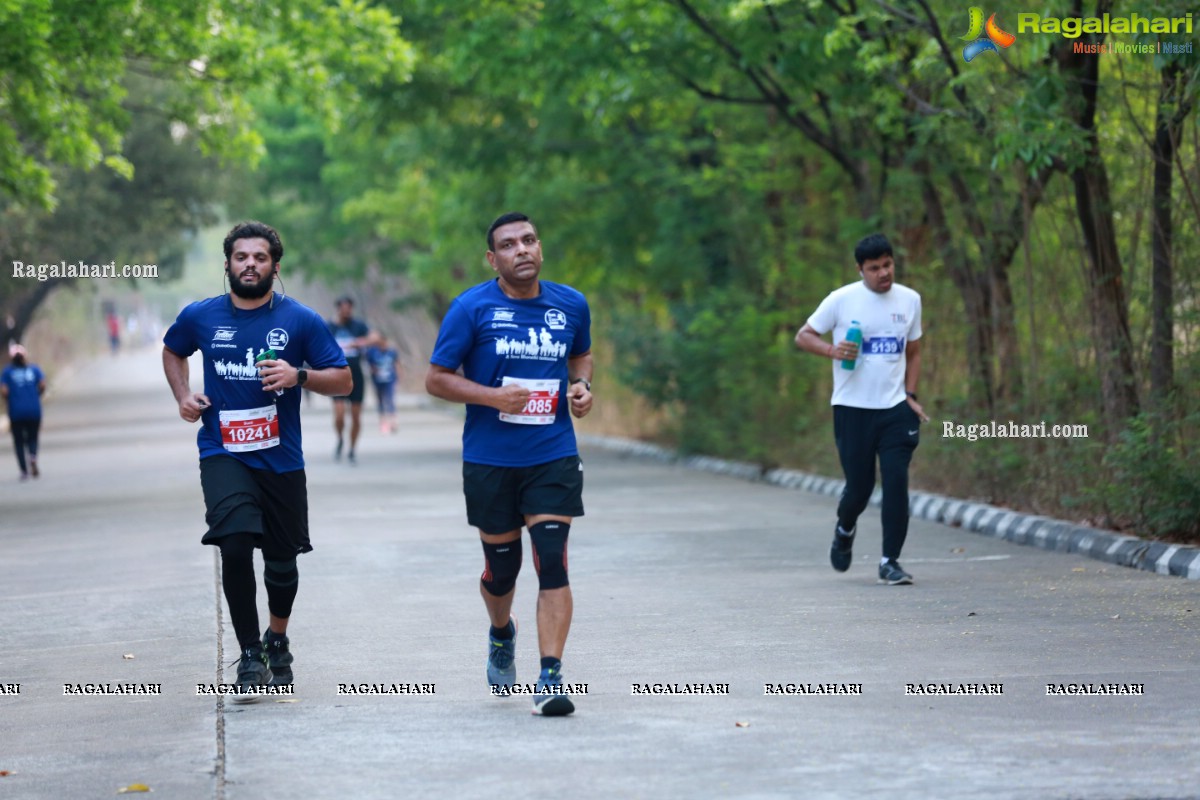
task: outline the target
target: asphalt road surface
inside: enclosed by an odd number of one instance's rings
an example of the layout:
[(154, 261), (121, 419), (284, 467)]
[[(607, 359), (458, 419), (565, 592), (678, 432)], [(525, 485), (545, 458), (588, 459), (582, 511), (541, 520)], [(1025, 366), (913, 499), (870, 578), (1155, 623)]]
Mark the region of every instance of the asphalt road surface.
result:
[[(1112, 566), (914, 520), (902, 563), (918, 580), (914, 587), (877, 586), (878, 510), (863, 516), (853, 568), (839, 575), (827, 565), (835, 499), (585, 448), (587, 515), (572, 526), (570, 560), (576, 613), (564, 660), (566, 682), (587, 685), (572, 718), (531, 717), (528, 698), (490, 698), (484, 679), (487, 622), (477, 593), (482, 552), (464, 514), (460, 477), (461, 415), (405, 397), (398, 436), (382, 436), (369, 410), (357, 467), (335, 462), (328, 401), (317, 397), (304, 416), (314, 552), (300, 558), (300, 587), (290, 630), (297, 682), (294, 696), (241, 706), (198, 694), (198, 685), (232, 680), (237, 652), (221, 596), (214, 549), (198, 544), (204, 528), (193, 427), (179, 420), (154, 350), (109, 357), (56, 378), (43, 427), (42, 478), (19, 484), (9, 441), (0, 442), (0, 771), (0, 798), (104, 798), (141, 783), (161, 798), (765, 798), (1200, 798), (1200, 583)], [(519, 679), (536, 681), (535, 576), (528, 562), (517, 586)], [(419, 685), (431, 694), (346, 694), (344, 685)], [(156, 695), (88, 695), (88, 684), (159, 686)]]

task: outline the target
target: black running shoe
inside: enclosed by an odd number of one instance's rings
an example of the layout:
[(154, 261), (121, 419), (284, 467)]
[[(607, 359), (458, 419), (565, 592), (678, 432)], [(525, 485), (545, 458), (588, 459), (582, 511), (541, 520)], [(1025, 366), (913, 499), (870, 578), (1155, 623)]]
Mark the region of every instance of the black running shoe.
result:
[(842, 532), (839, 524), (835, 524), (835, 533), (830, 549), (830, 561), (833, 568), (839, 572), (846, 572), (852, 563), (852, 550), (855, 534), (853, 529), (848, 535)]
[(903, 569), (895, 559), (891, 559), (879, 566), (879, 583), (891, 585), (908, 585), (913, 583), (913, 577)]
[(268, 628), (263, 637), (263, 648), (267, 655), (269, 667), (273, 675), (270, 685), (275, 686), (291, 685), (293, 681), (293, 674), (292, 670), (293, 656), (290, 652), (289, 647), (290, 642), (286, 634), (276, 634)]
[(232, 696), (233, 702), (238, 703), (249, 703), (256, 702), (261, 699), (263, 695), (256, 693), (257, 688), (269, 686), (273, 677), (269, 665), (267, 655), (261, 646), (256, 644), (243, 650), (239, 660), (236, 683), (237, 693)]

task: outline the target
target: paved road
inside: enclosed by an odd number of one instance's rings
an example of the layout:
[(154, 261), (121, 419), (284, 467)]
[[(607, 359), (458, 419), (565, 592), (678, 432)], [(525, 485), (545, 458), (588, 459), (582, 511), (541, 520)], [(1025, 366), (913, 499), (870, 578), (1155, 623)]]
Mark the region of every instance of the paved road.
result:
[[(191, 427), (177, 418), (153, 351), (98, 361), (57, 387), (45, 427), (42, 480), (18, 485), (8, 442), (0, 446), (0, 685), (20, 683), (20, 695), (0, 695), (0, 772), (0, 798), (104, 798), (133, 783), (148, 784), (159, 798), (603, 797), (608, 798), (1187, 798), (1200, 797), (1200, 657), (1200, 583), (1109, 566), (1072, 555), (1042, 551), (914, 520), (904, 563), (919, 579), (915, 587), (880, 587), (873, 582), (878, 512), (863, 520), (856, 564), (845, 576), (833, 573), (825, 558), (834, 500), (586, 449), (588, 516), (573, 527), (571, 556), (577, 614), (565, 661), (566, 679), (589, 686), (572, 719), (532, 718), (525, 700), (486, 697), (483, 675), (485, 621), (476, 588), (482, 555), (464, 517), (459, 480), (459, 417), (408, 403), (398, 437), (382, 438), (369, 428), (357, 468), (332, 463), (328, 405), (318, 401), (305, 415), (315, 551), (301, 559), (301, 586), (291, 630), (298, 682), (295, 700), (238, 707), (196, 694), (196, 683), (216, 682), (237, 652), (221, 606), (213, 550), (199, 545), (203, 514)], [(518, 585), (518, 668), (531, 681), (536, 675), (535, 576), (527, 564)], [(161, 683), (161, 697), (64, 696), (64, 683)], [(436, 694), (365, 697), (338, 695), (338, 683), (433, 683)], [(1143, 684), (1141, 696), (1046, 696), (1048, 683)], [(1000, 696), (935, 696), (906, 694), (906, 684), (1003, 684)], [(729, 695), (633, 696), (632, 684), (729, 684)], [(767, 684), (861, 684), (861, 695), (765, 696)]]

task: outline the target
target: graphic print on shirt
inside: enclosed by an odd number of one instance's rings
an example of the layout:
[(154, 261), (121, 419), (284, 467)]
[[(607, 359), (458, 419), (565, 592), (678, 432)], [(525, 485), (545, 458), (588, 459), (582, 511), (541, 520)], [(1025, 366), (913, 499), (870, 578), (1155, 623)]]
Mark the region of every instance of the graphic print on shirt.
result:
[[(550, 308), (543, 316), (544, 326), (526, 328), (527, 338), (503, 336), (495, 340), (495, 355), (511, 358), (554, 361), (567, 356), (568, 346), (566, 342), (556, 340), (552, 331), (565, 331), (567, 326), (567, 315), (557, 308)], [(508, 308), (496, 307), (491, 310), (492, 317), (491, 328), (520, 329), (519, 325), (512, 323), (516, 312)]]
[[(245, 363), (240, 363), (214, 359), (212, 365), (217, 375), (227, 380), (247, 380), (260, 381), (261, 377), (255, 364), (256, 355), (252, 346), (246, 349)], [(268, 348), (261, 348), (258, 352), (260, 356)]]
[(216, 328), (211, 342), (209, 346), (215, 349), (237, 349), (237, 345), (233, 343), (237, 332), (235, 328)]
[(285, 349), (289, 340), (289, 334), (284, 328), (273, 328), (267, 335), (266, 340), (267, 344), (267, 348), (281, 351)]

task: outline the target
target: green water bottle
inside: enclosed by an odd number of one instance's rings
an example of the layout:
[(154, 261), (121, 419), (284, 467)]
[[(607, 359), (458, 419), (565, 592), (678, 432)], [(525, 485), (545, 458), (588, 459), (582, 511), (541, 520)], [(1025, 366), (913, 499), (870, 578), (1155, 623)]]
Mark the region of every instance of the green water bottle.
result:
[[(259, 354), (255, 359), (256, 364), (265, 360), (277, 360), (277, 355), (274, 349), (267, 349)], [(285, 390), (277, 389), (273, 391), (276, 396), (282, 396)]]
[[(857, 320), (852, 320), (851, 325), (845, 337), (847, 341), (853, 342), (861, 348), (863, 339), (862, 330), (860, 324)], [(842, 359), (842, 368), (848, 370), (854, 370), (856, 365), (856, 359)]]

